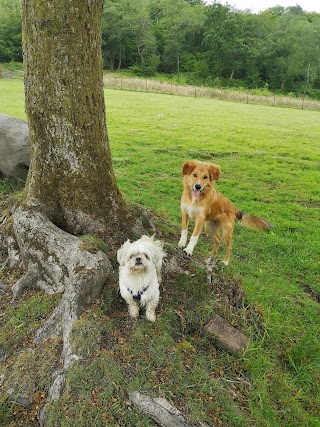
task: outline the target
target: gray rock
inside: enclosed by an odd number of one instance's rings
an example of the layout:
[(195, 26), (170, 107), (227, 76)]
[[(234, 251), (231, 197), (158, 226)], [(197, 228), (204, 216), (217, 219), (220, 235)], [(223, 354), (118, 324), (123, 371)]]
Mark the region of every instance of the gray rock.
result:
[(32, 397), (24, 394), (15, 392), (15, 390), (11, 388), (12, 389), (7, 390), (7, 394), (11, 397), (10, 398), (13, 402), (26, 408), (28, 408), (33, 405), (33, 401)]
[(227, 322), (227, 321), (218, 315), (214, 315), (210, 322), (205, 326), (205, 330), (210, 334), (214, 335), (217, 345), (224, 350), (232, 354), (236, 354), (246, 349), (250, 340), (240, 331)]
[[(7, 357), (7, 353), (5, 349), (1, 344), (0, 346), (0, 362), (1, 362), (5, 361)], [(0, 380), (0, 386), (2, 385)], [(1, 380), (1, 376), (0, 378)]]
[(5, 178), (16, 178), (25, 179), (28, 172), (30, 161), (30, 153), (28, 124), (23, 120), (0, 114), (0, 175)]
[[(3, 293), (9, 293), (10, 291), (10, 286), (5, 283), (4, 281), (0, 280), (0, 294)], [(1, 354), (1, 345), (0, 347), (0, 356)]]

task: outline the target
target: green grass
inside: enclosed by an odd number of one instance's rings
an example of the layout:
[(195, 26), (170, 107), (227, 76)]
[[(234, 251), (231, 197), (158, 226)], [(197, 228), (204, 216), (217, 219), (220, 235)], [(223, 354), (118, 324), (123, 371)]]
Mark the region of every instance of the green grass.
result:
[[(192, 418), (223, 426), (319, 426), (320, 378), (320, 360), (319, 303), (312, 296), (319, 295), (319, 188), (320, 132), (318, 112), (234, 103), (209, 99), (189, 98), (166, 95), (105, 90), (108, 131), (114, 166), (119, 186), (127, 202), (140, 204), (157, 213), (159, 230), (173, 243), (178, 243), (180, 214), (179, 201), (182, 187), (180, 174), (182, 161), (193, 158), (218, 163), (222, 169), (222, 177), (216, 187), (243, 211), (265, 217), (275, 226), (270, 233), (255, 232), (235, 226), (232, 263), (228, 271), (245, 289), (247, 301), (261, 318), (263, 326), (260, 335), (252, 324), (243, 324), (243, 331), (252, 337), (252, 344), (242, 358), (236, 359), (219, 351), (194, 328), (201, 327), (216, 309), (215, 291), (206, 285), (206, 273), (195, 268), (194, 277), (181, 276), (167, 283), (159, 310), (159, 319), (154, 326), (142, 319), (133, 324), (127, 320), (125, 305), (120, 302), (115, 290), (103, 301), (100, 309), (89, 314), (106, 326), (93, 331), (100, 343), (95, 357), (88, 355), (87, 366), (76, 365), (70, 370), (63, 399), (55, 404), (51, 414), (52, 425), (59, 420), (67, 426), (78, 413), (78, 425), (123, 425), (152, 426), (152, 422), (128, 406), (124, 390), (139, 389), (155, 396), (161, 395), (170, 399)], [(0, 81), (0, 92), (7, 95), (0, 100), (0, 112), (25, 119), (22, 81)], [(210, 243), (204, 236), (195, 250), (194, 257), (201, 260), (210, 252)], [(190, 327), (181, 327), (174, 310), (180, 311)], [(242, 314), (239, 310), (225, 315), (239, 323)], [(98, 378), (90, 384), (90, 372)], [(109, 376), (113, 386), (102, 381)], [(90, 393), (83, 386), (87, 380)], [(121, 329), (121, 323), (125, 323), (126, 329)]]

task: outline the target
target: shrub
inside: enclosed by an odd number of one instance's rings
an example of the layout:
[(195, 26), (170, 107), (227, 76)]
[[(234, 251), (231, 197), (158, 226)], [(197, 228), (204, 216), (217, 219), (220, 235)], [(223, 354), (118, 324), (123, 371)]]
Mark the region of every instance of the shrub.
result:
[(157, 72), (158, 67), (160, 63), (160, 57), (154, 54), (148, 57), (142, 64), (138, 65), (134, 65), (129, 68), (133, 73), (134, 74), (141, 77), (149, 77), (154, 76)]
[(12, 61), (10, 62), (1, 64), (3, 71), (22, 71), (23, 69), (23, 64), (19, 62), (16, 62)]

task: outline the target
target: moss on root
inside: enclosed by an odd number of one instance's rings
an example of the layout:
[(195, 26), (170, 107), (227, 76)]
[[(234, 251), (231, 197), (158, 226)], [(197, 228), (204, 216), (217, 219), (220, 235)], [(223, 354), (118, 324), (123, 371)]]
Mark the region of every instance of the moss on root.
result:
[(87, 235), (85, 235), (80, 237), (80, 249), (87, 251), (94, 254), (101, 250), (102, 251), (106, 253), (108, 253), (109, 249), (108, 244), (101, 239), (97, 238), (98, 237)]

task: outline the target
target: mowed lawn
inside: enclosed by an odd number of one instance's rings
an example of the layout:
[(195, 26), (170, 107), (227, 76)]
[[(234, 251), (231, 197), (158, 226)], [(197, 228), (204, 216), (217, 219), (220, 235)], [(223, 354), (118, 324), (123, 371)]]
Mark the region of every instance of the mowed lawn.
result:
[[(114, 168), (121, 191), (128, 202), (141, 204), (148, 209), (158, 213), (172, 242), (178, 242), (180, 223), (181, 166), (185, 159), (197, 159), (221, 165), (222, 176), (216, 187), (234, 202), (240, 210), (267, 218), (275, 226), (271, 232), (256, 232), (236, 226), (234, 234), (233, 255), (228, 272), (242, 283), (249, 303), (262, 315), (265, 327), (263, 336), (253, 342), (239, 362), (250, 380), (248, 425), (267, 426), (319, 426), (320, 342), (319, 314), (320, 204), (319, 188), (320, 174), (320, 112), (245, 104), (215, 100), (146, 93), (105, 90), (107, 123)], [(22, 81), (0, 81), (0, 113), (25, 119)], [(195, 258), (201, 260), (207, 256), (212, 245), (204, 235), (194, 253)], [(226, 425), (234, 425), (230, 419)], [(204, 271), (203, 282), (207, 279)]]

